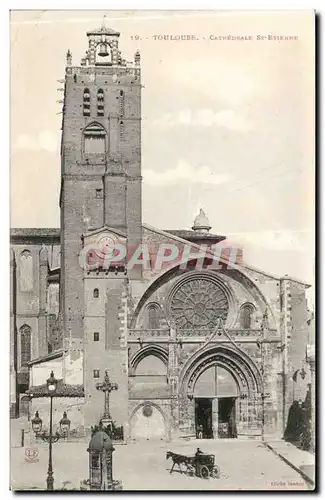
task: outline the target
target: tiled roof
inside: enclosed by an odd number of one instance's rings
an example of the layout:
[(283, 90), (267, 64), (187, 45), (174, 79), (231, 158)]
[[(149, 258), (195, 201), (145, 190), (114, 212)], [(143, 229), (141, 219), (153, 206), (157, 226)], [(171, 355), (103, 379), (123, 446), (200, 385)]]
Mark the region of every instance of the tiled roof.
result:
[(52, 352), (52, 353), (36, 358), (32, 360), (28, 363), (28, 366), (33, 366), (31, 365), (37, 364), (54, 359), (58, 358), (63, 356), (63, 349), (59, 349), (57, 350)]
[(60, 237), (60, 229), (58, 228), (11, 228), (10, 231), (10, 235), (13, 236), (38, 236), (40, 237), (45, 236)]
[(200, 240), (204, 239), (209, 240), (215, 240), (222, 241), (226, 239), (226, 236), (213, 234), (209, 233), (200, 233), (196, 231), (192, 230), (180, 229), (164, 229), (163, 231), (179, 237), (185, 239), (193, 239)]
[[(57, 388), (55, 393), (55, 397), (84, 397), (84, 387), (81, 385), (74, 385), (64, 384), (63, 379), (59, 380), (58, 379)], [(34, 398), (49, 397), (49, 394), (46, 383), (42, 385), (36, 386), (31, 387), (26, 393), (27, 394)]]

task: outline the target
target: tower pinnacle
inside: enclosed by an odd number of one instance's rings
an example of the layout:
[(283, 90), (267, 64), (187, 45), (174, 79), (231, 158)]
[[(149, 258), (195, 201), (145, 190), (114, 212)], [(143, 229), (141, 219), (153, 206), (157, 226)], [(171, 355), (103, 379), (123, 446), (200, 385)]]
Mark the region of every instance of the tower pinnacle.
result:
[(208, 219), (205, 213), (201, 207), (199, 214), (195, 217), (194, 224), (192, 227), (192, 230), (197, 231), (204, 233), (206, 233), (210, 231), (211, 227)]

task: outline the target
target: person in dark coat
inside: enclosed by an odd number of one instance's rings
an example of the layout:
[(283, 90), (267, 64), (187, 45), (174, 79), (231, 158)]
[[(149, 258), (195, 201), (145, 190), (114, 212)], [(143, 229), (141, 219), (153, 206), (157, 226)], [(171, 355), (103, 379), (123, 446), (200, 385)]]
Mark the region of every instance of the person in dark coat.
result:
[(199, 449), (201, 448), (197, 448), (197, 450), (195, 454), (195, 464), (196, 474), (198, 477), (199, 473), (199, 469), (200, 457), (201, 456), (205, 454)]
[(297, 444), (300, 440), (303, 430), (303, 425), (304, 417), (303, 413), (302, 402), (294, 400), (289, 410), (286, 429), (285, 428), (284, 438), (286, 441)]

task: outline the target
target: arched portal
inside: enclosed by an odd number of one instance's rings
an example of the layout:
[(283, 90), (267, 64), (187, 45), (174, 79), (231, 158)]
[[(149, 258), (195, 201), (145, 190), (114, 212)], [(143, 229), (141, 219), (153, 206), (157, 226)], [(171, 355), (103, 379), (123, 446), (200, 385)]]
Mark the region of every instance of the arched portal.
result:
[(261, 375), (255, 364), (249, 356), (235, 347), (221, 344), (199, 350), (185, 363), (181, 375), (181, 390), (183, 401), (187, 402), (185, 410), (181, 411), (181, 420), (188, 423), (196, 433), (197, 437), (210, 438), (222, 438), (227, 437), (236, 438), (240, 434), (260, 434), (262, 417), (261, 382)]
[(167, 436), (167, 428), (165, 416), (159, 406), (151, 402), (144, 402), (136, 407), (131, 414), (130, 421), (130, 437), (134, 440), (164, 440)]

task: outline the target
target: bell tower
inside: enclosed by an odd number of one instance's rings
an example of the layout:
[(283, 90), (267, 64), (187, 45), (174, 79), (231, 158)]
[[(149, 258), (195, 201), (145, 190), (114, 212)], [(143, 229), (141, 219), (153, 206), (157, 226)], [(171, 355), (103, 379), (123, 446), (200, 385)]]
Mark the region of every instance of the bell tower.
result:
[(88, 48), (79, 65), (73, 65), (71, 51), (67, 52), (66, 61), (61, 151), (61, 193), (60, 198), (61, 220), (61, 305), (64, 332), (66, 337), (69, 330), (71, 337), (82, 338), (84, 308), (83, 271), (79, 262), (79, 254), (82, 248), (82, 239), (84, 233), (106, 226), (125, 236), (128, 247), (137, 247), (141, 242), (141, 86), (140, 55), (137, 51), (132, 62), (127, 62), (122, 56), (119, 46), (120, 33), (102, 25), (101, 29), (87, 32)]

